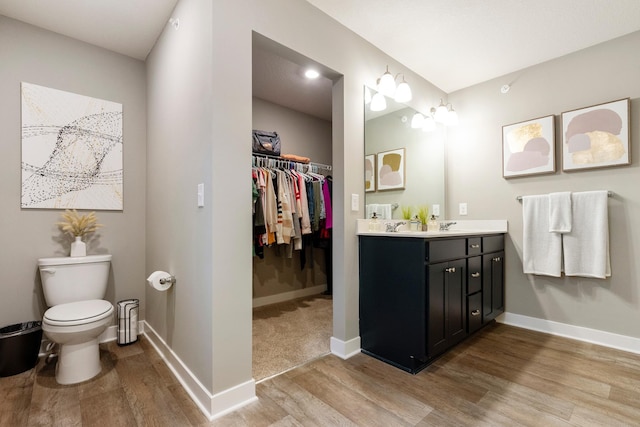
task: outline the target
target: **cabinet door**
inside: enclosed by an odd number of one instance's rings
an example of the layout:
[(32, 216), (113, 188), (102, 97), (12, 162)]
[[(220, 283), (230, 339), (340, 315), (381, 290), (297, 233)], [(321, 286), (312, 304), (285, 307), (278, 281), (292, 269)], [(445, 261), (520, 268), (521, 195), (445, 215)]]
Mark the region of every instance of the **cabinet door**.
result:
[(443, 352), (466, 336), (466, 274), (465, 270), (466, 260), (463, 259), (442, 263), (428, 265), (428, 326), (427, 353), (430, 358)]
[(483, 297), (483, 322), (487, 322), (493, 319), (504, 311), (504, 251), (483, 255), (483, 286), (482, 291)]

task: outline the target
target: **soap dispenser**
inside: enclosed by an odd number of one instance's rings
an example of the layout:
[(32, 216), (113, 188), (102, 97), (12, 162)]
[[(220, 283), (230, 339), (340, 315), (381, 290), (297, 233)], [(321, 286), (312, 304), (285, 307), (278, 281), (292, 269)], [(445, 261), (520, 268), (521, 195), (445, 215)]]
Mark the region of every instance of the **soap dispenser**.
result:
[(376, 213), (374, 212), (372, 215), (371, 219), (369, 220), (368, 227), (368, 231), (372, 232), (375, 231), (379, 231), (378, 218)]
[(438, 223), (435, 215), (434, 216), (433, 214), (427, 223), (427, 231), (429, 232), (438, 231), (439, 229)]
[(421, 227), (421, 223), (418, 217), (418, 215), (416, 215), (410, 222), (410, 230), (413, 231), (420, 231)]

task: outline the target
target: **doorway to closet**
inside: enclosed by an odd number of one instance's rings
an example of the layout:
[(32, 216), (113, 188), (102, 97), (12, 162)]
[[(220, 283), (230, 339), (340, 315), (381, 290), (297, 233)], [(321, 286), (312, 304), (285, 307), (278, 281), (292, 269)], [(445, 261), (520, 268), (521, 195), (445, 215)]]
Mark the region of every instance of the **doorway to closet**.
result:
[[(332, 240), (327, 211), (332, 204), (323, 202), (326, 192), (332, 193), (332, 79), (323, 75), (325, 67), (255, 32), (253, 38), (253, 129), (279, 133), (281, 141), (281, 155), (290, 154), (300, 157), (297, 162), (285, 162), (270, 156), (254, 155), (252, 159), (252, 178), (260, 191), (258, 174), (264, 180), (271, 179), (276, 186), (281, 185), (283, 177), (296, 180), (299, 192), (310, 192), (307, 202), (312, 211), (322, 202), (322, 212), (311, 218), (311, 233), (300, 228), (301, 241), (296, 244), (261, 243), (259, 226), (254, 228), (253, 288), (253, 377), (258, 383), (329, 353), (333, 326), (332, 273)], [(306, 78), (303, 73), (310, 66), (322, 74), (312, 81)], [(298, 174), (298, 178), (289, 177)]]

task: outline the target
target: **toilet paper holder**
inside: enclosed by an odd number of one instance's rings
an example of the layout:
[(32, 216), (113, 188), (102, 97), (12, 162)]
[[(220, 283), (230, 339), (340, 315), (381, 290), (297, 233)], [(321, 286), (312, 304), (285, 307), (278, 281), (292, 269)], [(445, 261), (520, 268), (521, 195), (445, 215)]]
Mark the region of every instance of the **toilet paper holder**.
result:
[(159, 283), (163, 285), (165, 284), (169, 284), (174, 285), (176, 282), (175, 276), (171, 275), (170, 276), (162, 278), (159, 279)]

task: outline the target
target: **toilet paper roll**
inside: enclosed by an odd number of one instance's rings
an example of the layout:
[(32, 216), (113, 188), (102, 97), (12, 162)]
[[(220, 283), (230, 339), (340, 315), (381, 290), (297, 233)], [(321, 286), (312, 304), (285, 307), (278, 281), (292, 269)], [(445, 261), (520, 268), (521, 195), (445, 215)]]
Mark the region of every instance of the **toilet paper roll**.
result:
[(163, 271), (154, 271), (147, 279), (148, 284), (155, 289), (161, 291), (165, 291), (169, 289), (172, 285), (171, 281), (166, 281), (162, 284), (160, 283), (160, 279), (167, 279), (171, 277), (171, 274)]

